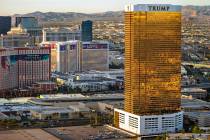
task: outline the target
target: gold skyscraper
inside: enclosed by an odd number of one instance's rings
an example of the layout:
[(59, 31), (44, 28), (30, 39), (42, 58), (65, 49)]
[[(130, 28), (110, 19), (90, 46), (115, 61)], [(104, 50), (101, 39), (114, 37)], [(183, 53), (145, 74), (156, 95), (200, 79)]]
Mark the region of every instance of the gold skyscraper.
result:
[(141, 115), (142, 114), (157, 114), (176, 111), (180, 109), (180, 78), (181, 74), (180, 70), (181, 64), (181, 50), (180, 46), (181, 40), (181, 12), (171, 11), (170, 6), (148, 6), (148, 11), (131, 11), (130, 7), (126, 7), (128, 8), (125, 14), (125, 111), (135, 114)]
[(164, 4), (140, 4), (138, 5), (128, 5), (125, 9), (125, 103), (124, 110), (116, 109), (114, 111), (114, 122), (116, 127), (141, 135), (145, 135), (158, 134), (168, 132), (177, 132), (183, 128), (183, 113), (180, 109), (181, 95), (181, 91), (180, 86), (181, 82), (181, 6)]

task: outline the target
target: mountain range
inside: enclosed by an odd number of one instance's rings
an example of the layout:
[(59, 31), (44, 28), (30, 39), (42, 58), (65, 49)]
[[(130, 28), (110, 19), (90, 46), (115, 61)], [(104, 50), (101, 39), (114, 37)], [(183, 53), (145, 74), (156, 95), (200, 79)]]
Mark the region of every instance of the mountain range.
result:
[[(37, 11), (37, 12), (30, 13), (22, 15), (18, 14), (17, 14), (12, 17), (21, 16), (33, 16), (38, 18), (40, 23), (45, 22), (57, 22), (57, 21), (61, 22), (65, 22), (78, 21), (85, 20), (89, 19), (95, 21), (102, 21), (100, 20), (107, 21), (123, 21), (123, 11), (111, 11), (99, 13), (86, 14), (86, 13), (67, 12), (66, 13), (56, 12), (48, 12), (44, 13), (44, 12)], [(209, 20), (210, 18), (210, 6), (183, 6), (182, 9), (183, 18), (186, 19), (200, 17), (201, 19), (206, 18)]]

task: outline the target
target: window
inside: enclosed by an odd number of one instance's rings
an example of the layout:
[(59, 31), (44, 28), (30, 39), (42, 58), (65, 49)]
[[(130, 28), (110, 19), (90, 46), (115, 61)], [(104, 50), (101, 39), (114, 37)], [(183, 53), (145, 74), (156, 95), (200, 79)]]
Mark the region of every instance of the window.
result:
[(125, 124), (125, 114), (119, 113), (119, 122)]
[(136, 128), (138, 128), (138, 118), (137, 118), (130, 116), (129, 117), (129, 126)]

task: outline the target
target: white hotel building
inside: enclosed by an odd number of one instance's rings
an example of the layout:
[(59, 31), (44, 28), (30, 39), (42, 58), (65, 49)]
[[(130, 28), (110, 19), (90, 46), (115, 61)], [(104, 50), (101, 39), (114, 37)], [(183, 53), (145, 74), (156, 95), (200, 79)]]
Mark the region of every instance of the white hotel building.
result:
[(179, 112), (172, 114), (154, 115), (149, 115), (141, 116), (130, 113), (123, 110), (115, 109), (114, 110), (115, 114), (117, 111), (119, 114), (119, 125), (118, 127), (122, 129), (133, 133), (139, 135), (152, 135), (164, 133), (168, 132), (171, 133), (177, 132), (183, 129), (183, 112)]

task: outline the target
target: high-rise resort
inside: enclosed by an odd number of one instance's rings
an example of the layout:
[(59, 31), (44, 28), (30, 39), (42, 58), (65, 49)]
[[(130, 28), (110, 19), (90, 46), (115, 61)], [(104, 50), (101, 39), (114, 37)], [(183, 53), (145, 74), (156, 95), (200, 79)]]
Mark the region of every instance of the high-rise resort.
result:
[(139, 4), (137, 5), (129, 5), (125, 7), (125, 103), (124, 110), (115, 109), (114, 118), (115, 126), (130, 132), (140, 135), (147, 135), (158, 134), (168, 132), (179, 132), (183, 127), (183, 113), (180, 108), (181, 98), (180, 87), (181, 79), (181, 6), (177, 5), (161, 4)]

